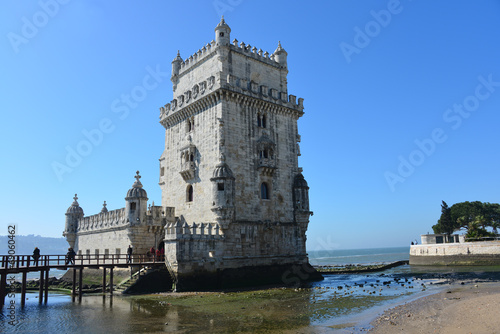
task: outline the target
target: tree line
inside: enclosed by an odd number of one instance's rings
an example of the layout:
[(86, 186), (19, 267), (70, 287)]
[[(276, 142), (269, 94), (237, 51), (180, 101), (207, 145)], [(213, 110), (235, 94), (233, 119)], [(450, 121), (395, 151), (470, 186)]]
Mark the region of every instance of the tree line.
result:
[(457, 231), (462, 230), (466, 230), (465, 239), (475, 239), (487, 237), (497, 237), (497, 230), (500, 226), (500, 204), (476, 201), (472, 202), (462, 202), (453, 204), (450, 208), (445, 201), (442, 201), (441, 208), (441, 214), (440, 218), (436, 224), (432, 226), (433, 230), (435, 234), (445, 234), (450, 235)]

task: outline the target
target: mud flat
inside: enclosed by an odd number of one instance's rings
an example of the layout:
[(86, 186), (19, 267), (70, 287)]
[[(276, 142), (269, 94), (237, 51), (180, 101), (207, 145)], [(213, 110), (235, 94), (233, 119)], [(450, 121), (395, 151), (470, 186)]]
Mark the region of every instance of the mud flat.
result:
[(500, 333), (500, 318), (497, 313), (500, 308), (500, 282), (471, 282), (454, 282), (439, 292), (396, 307), (385, 311), (381, 316), (371, 323), (373, 327), (369, 333), (439, 333), (443, 334), (478, 333)]

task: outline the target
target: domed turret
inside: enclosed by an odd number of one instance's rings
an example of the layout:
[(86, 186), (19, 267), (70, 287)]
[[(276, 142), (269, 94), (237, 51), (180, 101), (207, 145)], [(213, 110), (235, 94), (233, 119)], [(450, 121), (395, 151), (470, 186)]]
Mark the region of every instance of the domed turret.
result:
[(277, 49), (273, 53), (275, 61), (279, 63), (282, 67), (286, 68), (287, 66), (287, 53), (282, 47), (280, 42), (279, 40)]
[(181, 65), (183, 61), (180, 55), (180, 52), (178, 51), (177, 55), (172, 62), (172, 78), (173, 80), (174, 76), (178, 75), (180, 71)]
[(71, 214), (80, 215), (81, 213), (82, 217), (84, 214), (83, 209), (80, 207), (78, 202), (77, 201), (78, 198), (76, 193), (74, 198), (74, 200), (70, 207), (67, 210), (66, 214)]
[(145, 218), (147, 207), (147, 200), (148, 200), (146, 191), (143, 188), (143, 186), (139, 179), (141, 178), (138, 170), (135, 175), (136, 180), (132, 186), (132, 188), (128, 190), (126, 198), (126, 212), (128, 216), (128, 219), (131, 225), (136, 224), (140, 224), (141, 222), (145, 222)]
[(76, 233), (80, 219), (84, 217), (83, 209), (79, 206), (77, 194), (75, 194), (74, 200), (70, 207), (66, 210), (65, 229), (63, 235), (69, 243), (70, 247), (75, 248)]
[(222, 45), (226, 46), (230, 44), (230, 34), (231, 30), (229, 26), (225, 23), (223, 15), (220, 22), (216, 27), (215, 30), (215, 40), (217, 44), (218, 45)]
[(147, 200), (147, 194), (145, 190), (144, 191), (143, 186), (139, 179), (142, 177), (139, 175), (139, 171), (137, 171), (135, 176), (136, 180), (132, 186), (132, 188), (128, 190), (127, 195), (125, 199), (128, 200), (128, 199), (143, 198)]
[(234, 183), (235, 179), (231, 170), (225, 161), (225, 157), (221, 153), (220, 162), (216, 166), (213, 172), (213, 176), (210, 180), (213, 185), (213, 197), (212, 210), (216, 215), (216, 220), (224, 230), (227, 228), (234, 215), (234, 206), (235, 188)]
[(108, 211), (107, 207), (105, 206), (107, 206), (106, 201), (104, 201), (103, 206), (102, 210), (101, 208), (101, 213), (107, 213)]
[(308, 193), (309, 187), (301, 172), (295, 176), (293, 184), (293, 190), (294, 208), (296, 212), (300, 212), (309, 213), (309, 200)]

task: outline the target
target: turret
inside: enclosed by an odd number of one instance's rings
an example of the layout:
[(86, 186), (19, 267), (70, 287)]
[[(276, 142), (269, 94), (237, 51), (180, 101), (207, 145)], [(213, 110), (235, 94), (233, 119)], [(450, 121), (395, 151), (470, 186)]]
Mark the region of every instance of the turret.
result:
[(227, 228), (234, 215), (234, 207), (235, 187), (234, 183), (235, 179), (230, 168), (225, 162), (225, 157), (221, 153), (220, 162), (215, 168), (213, 172), (213, 176), (210, 180), (212, 183), (212, 192), (213, 196), (212, 211), (217, 215), (216, 220), (224, 230)]
[(178, 75), (180, 71), (181, 65), (183, 61), (180, 55), (180, 52), (178, 51), (177, 55), (172, 62), (172, 81), (174, 81), (176, 76)]
[(277, 49), (273, 53), (275, 61), (279, 63), (283, 68), (286, 68), (287, 66), (287, 53), (282, 47), (280, 42), (279, 40)]
[(107, 206), (106, 201), (104, 201), (103, 206), (102, 210), (101, 208), (101, 213), (107, 213), (108, 211), (107, 207), (105, 206)]
[(63, 235), (69, 243), (70, 247), (75, 248), (76, 233), (78, 226), (79, 221), (84, 217), (83, 209), (79, 206), (77, 194), (75, 194), (74, 201), (68, 209), (67, 208), (65, 223), (65, 229)]
[(139, 179), (141, 178), (138, 170), (135, 175), (136, 180), (132, 186), (132, 188), (128, 190), (126, 198), (125, 197), (126, 203), (126, 214), (128, 218), (130, 225), (136, 225), (145, 222), (147, 207), (147, 200), (148, 200), (146, 191), (143, 188), (143, 186)]
[(217, 45), (221, 45), (226, 46), (230, 44), (230, 34), (231, 30), (229, 26), (225, 23), (223, 15), (220, 22), (216, 27), (215, 30), (215, 40)]
[(303, 175), (300, 173), (295, 176), (293, 185), (293, 189), (294, 211), (297, 213), (303, 213), (310, 214), (309, 207), (309, 201), (308, 192), (309, 188), (307, 183)]

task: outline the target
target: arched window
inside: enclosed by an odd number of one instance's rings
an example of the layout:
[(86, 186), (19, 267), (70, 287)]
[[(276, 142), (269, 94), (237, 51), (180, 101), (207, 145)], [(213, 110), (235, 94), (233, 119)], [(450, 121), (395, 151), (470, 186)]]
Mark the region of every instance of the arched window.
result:
[(267, 183), (265, 182), (264, 181), (261, 185), (261, 199), (269, 199), (269, 188)]
[(261, 113), (258, 113), (257, 116), (257, 126), (259, 127), (266, 128), (266, 115)]
[(194, 160), (194, 155), (192, 152), (189, 156), (189, 161), (193, 162)]
[(186, 190), (186, 201), (188, 202), (192, 202), (193, 200), (193, 189), (192, 185), (188, 185), (187, 189)]

